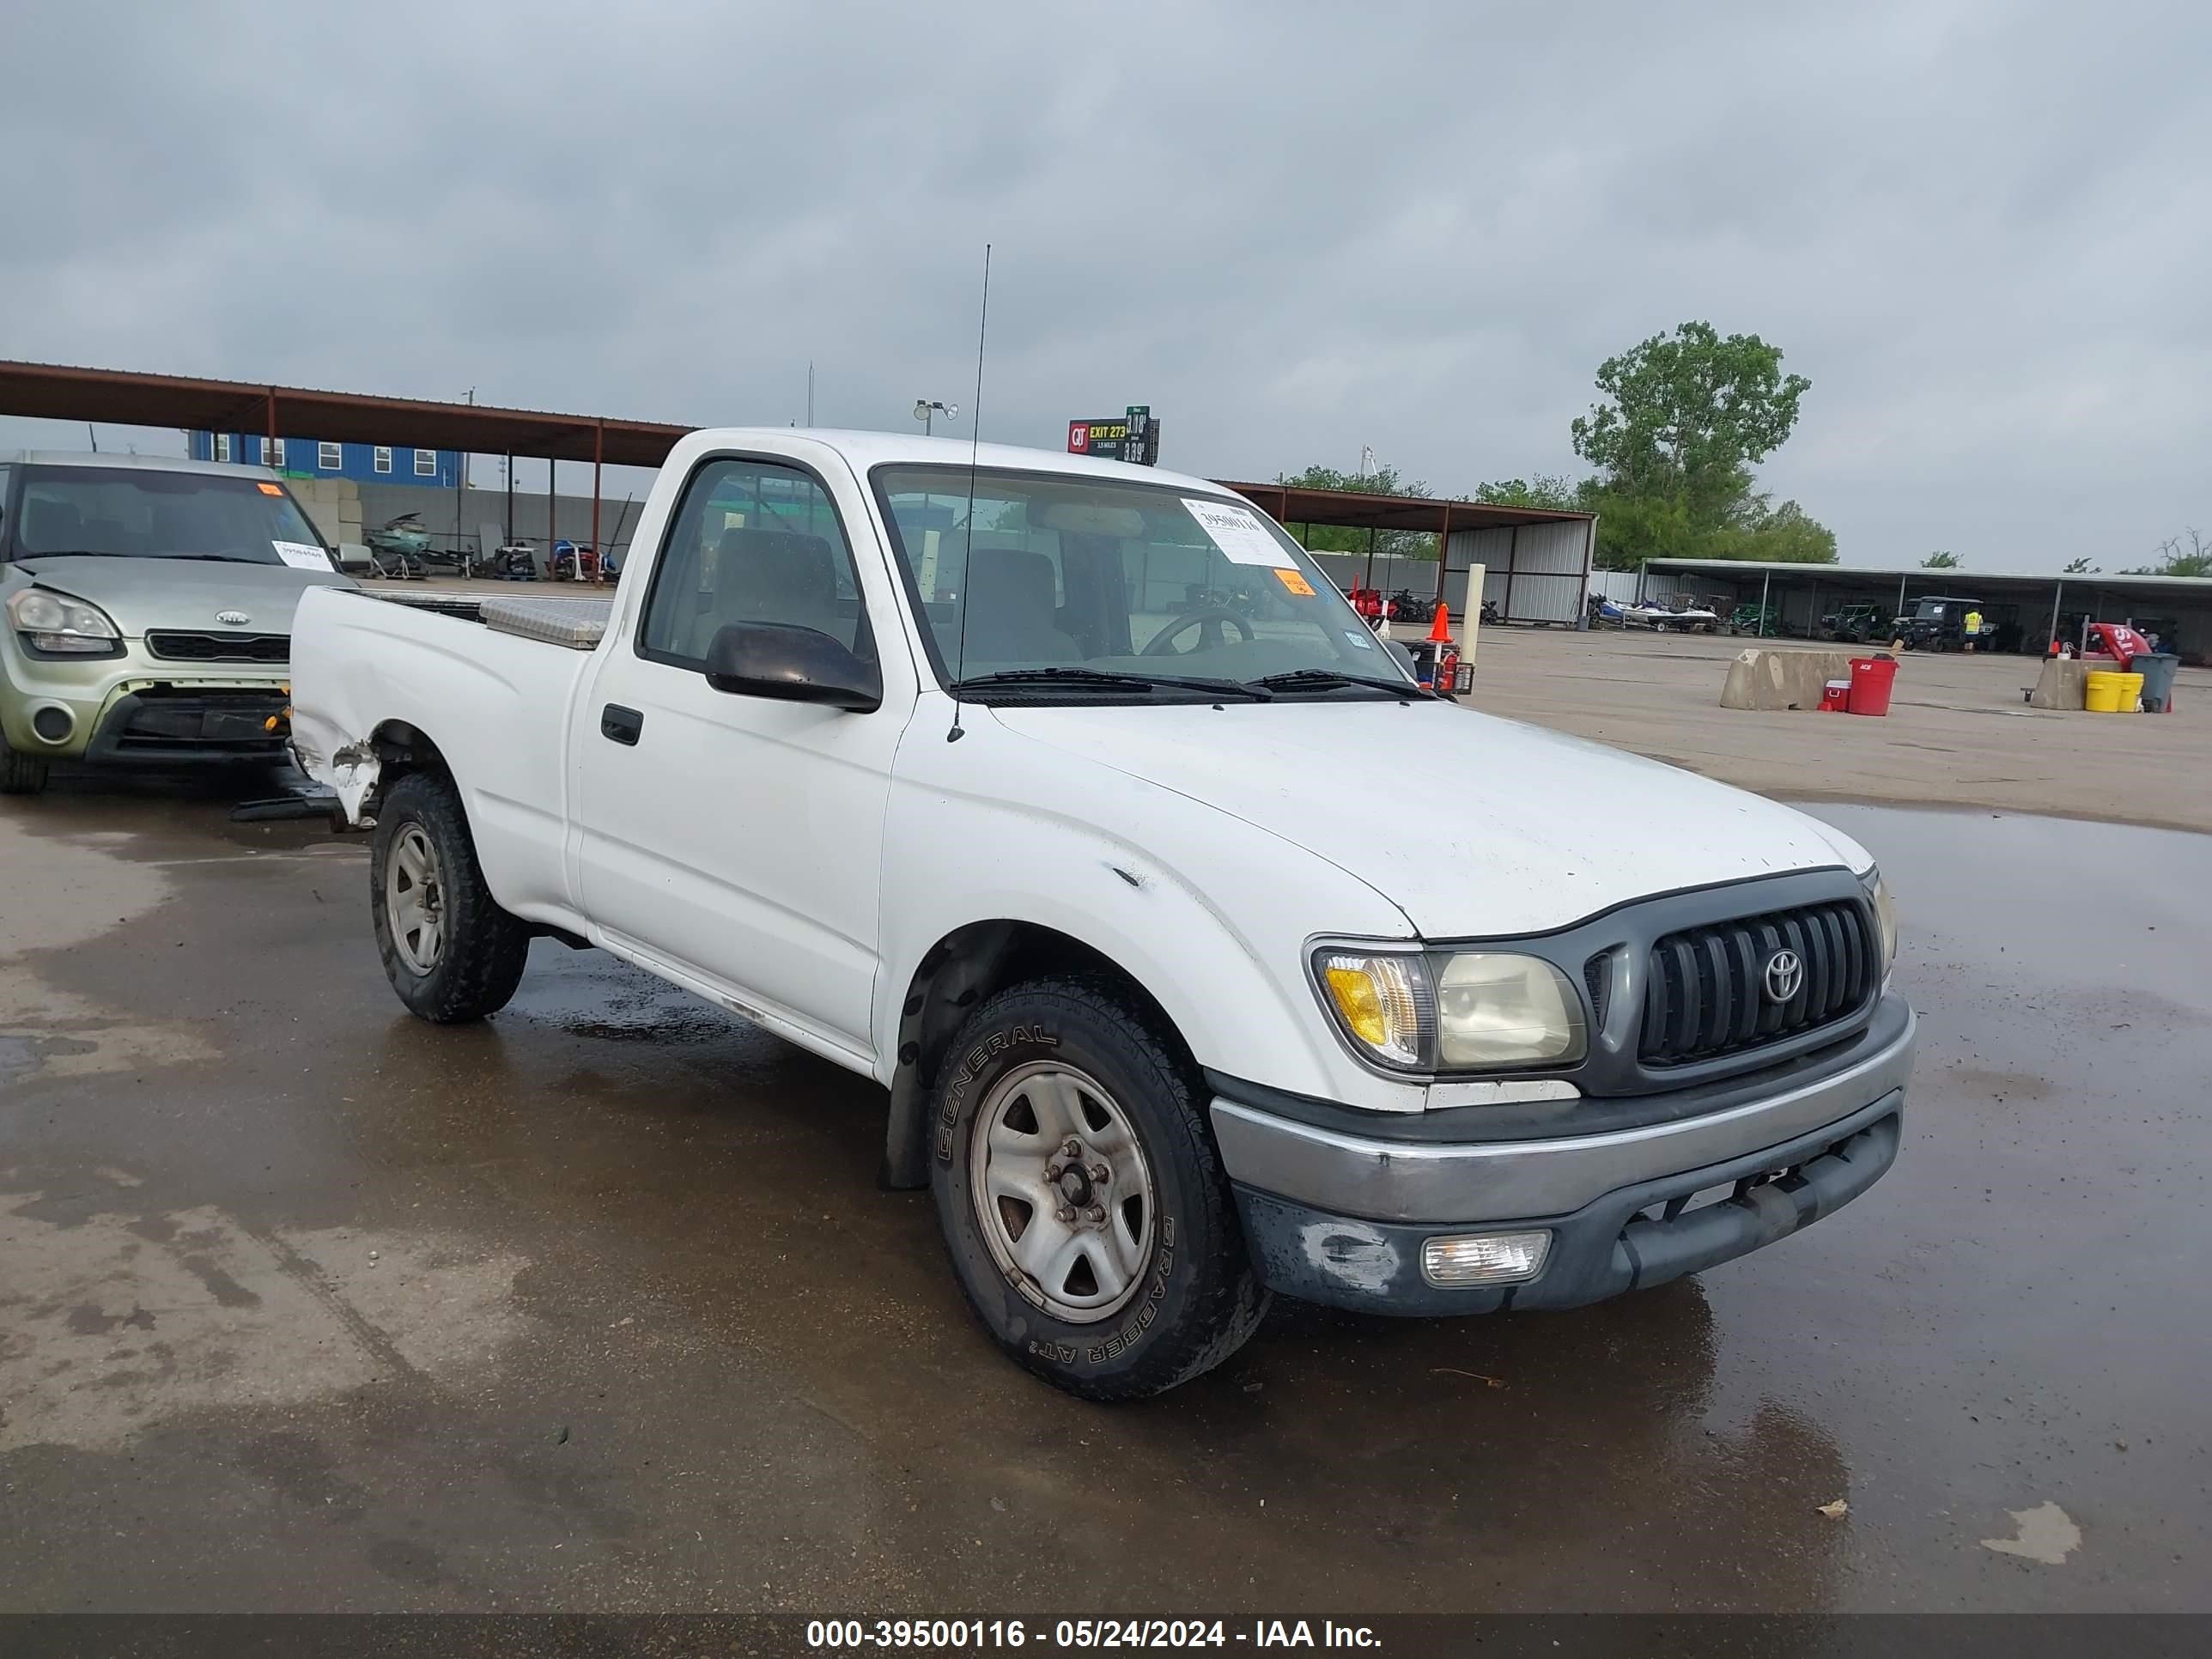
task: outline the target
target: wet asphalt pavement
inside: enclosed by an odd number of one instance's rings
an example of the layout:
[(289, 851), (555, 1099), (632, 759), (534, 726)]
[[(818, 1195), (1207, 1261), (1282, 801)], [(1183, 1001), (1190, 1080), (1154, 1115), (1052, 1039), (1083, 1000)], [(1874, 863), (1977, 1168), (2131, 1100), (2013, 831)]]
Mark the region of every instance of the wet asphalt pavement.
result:
[(222, 801), (83, 785), (0, 813), (0, 1609), (749, 1609), (953, 1614), (1609, 1609), (2212, 1609), (2212, 1231), (2203, 1195), (2212, 1173), (2212, 838), (2014, 817), (1823, 807), (1879, 854), (1906, 919), (1900, 981), (1923, 1012), (1923, 1043), (1900, 1164), (1863, 1200), (1797, 1238), (1692, 1279), (1576, 1313), (1403, 1324), (1279, 1303), (1258, 1339), (1217, 1373), (1147, 1405), (1101, 1409), (1056, 1395), (997, 1358), (945, 1268), (927, 1196), (878, 1192), (878, 1090), (611, 961), (540, 940), (518, 1001), (483, 1027), (438, 1030), (405, 1015), (384, 983), (368, 933), (364, 842), (302, 824), (230, 825)]

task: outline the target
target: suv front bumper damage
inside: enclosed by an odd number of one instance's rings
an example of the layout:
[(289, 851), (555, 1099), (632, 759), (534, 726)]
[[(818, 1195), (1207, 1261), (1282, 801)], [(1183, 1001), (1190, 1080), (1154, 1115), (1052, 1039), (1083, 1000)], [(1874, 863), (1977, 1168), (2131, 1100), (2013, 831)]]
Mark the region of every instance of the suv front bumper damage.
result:
[[(1278, 1099), (1265, 1108), (1218, 1093), (1211, 1115), (1257, 1271), (1272, 1289), (1307, 1300), (1374, 1313), (1429, 1316), (1582, 1305), (1712, 1267), (1787, 1237), (1863, 1194), (1895, 1161), (1917, 1030), (1912, 1013), (1893, 999), (1835, 1060), (1787, 1066), (1777, 1079), (1738, 1080), (1698, 1112), (1656, 1097), (1649, 1121), (1595, 1133), (1545, 1138), (1437, 1139), (1433, 1121), (1348, 1133), (1339, 1108), (1290, 1115)], [(1540, 1272), (1518, 1285), (1445, 1287), (1431, 1282), (1423, 1267), (1424, 1244), (1440, 1237), (1542, 1231), (1551, 1236)], [(1483, 1132), (1485, 1107), (1421, 1115)], [(1590, 1103), (1614, 1114), (1624, 1103)]]

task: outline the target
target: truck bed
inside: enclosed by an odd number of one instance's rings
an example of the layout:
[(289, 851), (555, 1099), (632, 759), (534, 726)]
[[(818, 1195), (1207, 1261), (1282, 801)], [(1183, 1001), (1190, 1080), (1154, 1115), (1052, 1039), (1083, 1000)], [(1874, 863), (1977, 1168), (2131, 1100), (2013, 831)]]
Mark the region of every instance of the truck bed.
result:
[(576, 699), (593, 665), (591, 652), (607, 633), (611, 600), (327, 588), (312, 590), (296, 614), (293, 646), (293, 745), (304, 770), (335, 791), (352, 817), (380, 772), (379, 737), (434, 748), (460, 783), (483, 867), (501, 904), (528, 919), (559, 921), (574, 915), (562, 855), (568, 784), (566, 749)]
[(478, 622), (496, 631), (582, 651), (592, 650), (603, 637), (614, 605), (612, 599), (557, 598), (528, 595), (481, 597), (465, 594), (363, 589), (372, 598), (466, 621)]

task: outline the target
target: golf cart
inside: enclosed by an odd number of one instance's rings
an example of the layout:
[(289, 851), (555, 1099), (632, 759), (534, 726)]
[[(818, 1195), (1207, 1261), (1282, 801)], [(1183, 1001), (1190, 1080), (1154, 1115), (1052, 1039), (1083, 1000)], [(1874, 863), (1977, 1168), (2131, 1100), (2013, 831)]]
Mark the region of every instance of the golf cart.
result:
[(1778, 635), (1781, 630), (1781, 614), (1779, 606), (1771, 603), (1744, 602), (1735, 605), (1729, 615), (1726, 625), (1730, 635), (1753, 634), (1760, 638)]
[[(1964, 650), (1994, 640), (1996, 627), (1983, 615), (1984, 602), (1976, 599), (1933, 596), (1917, 599), (1911, 614), (1895, 619), (1896, 637), (1903, 641), (1905, 648), (1940, 652)], [(1978, 625), (1970, 633), (1966, 623), (1971, 614)]]
[(1889, 637), (1887, 631), (1890, 619), (1882, 606), (1873, 603), (1854, 603), (1820, 617), (1819, 632), (1822, 636), (1838, 642), (1869, 643)]

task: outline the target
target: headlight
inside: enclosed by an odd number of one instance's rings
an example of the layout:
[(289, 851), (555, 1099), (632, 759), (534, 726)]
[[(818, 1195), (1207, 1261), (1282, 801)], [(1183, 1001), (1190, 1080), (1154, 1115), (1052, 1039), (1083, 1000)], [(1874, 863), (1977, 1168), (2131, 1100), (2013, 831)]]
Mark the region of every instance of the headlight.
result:
[(1445, 1067), (1572, 1061), (1582, 1058), (1587, 1040), (1581, 1002), (1559, 969), (1540, 958), (1510, 954), (1465, 953), (1445, 958), (1438, 976), (1439, 1063)]
[(112, 621), (96, 607), (70, 597), (37, 588), (26, 588), (11, 596), (6, 606), (13, 626), (34, 650), (59, 654), (111, 654), (119, 648), (120, 635)]
[(1360, 953), (1329, 946), (1315, 957), (1316, 980), (1331, 1014), (1355, 1049), (1394, 1069), (1431, 1072), (1570, 1063), (1583, 1057), (1588, 1040), (1581, 1001), (1560, 970), (1540, 958), (1510, 953), (1472, 952), (1431, 957), (1409, 952)]
[(1894, 904), (1877, 869), (1870, 869), (1860, 878), (1867, 889), (1877, 921), (1881, 943), (1883, 974), (1886, 978), (1894, 963), (1898, 942), (1898, 922)]

